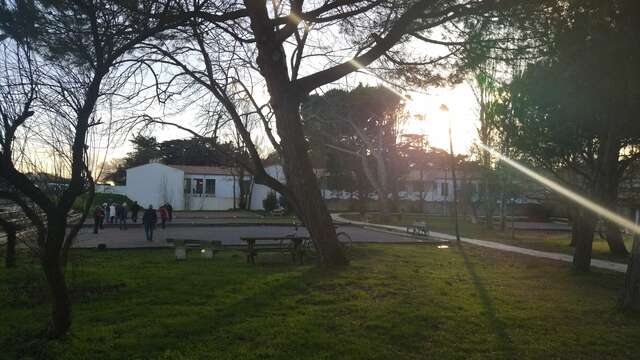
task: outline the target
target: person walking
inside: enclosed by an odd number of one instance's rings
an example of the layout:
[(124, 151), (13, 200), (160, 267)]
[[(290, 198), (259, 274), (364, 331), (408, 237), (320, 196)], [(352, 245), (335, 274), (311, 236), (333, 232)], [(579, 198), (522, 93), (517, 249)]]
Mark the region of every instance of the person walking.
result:
[(167, 210), (168, 214), (168, 218), (170, 222), (172, 221), (173, 217), (173, 209), (170, 203), (166, 203), (165, 206), (165, 207)]
[(136, 200), (134, 202), (131, 207), (132, 217), (132, 222), (137, 223), (138, 213), (138, 212), (140, 209), (140, 207)]
[(128, 215), (127, 210), (127, 206), (126, 201), (124, 204), (123, 202), (120, 208), (119, 226), (120, 230), (127, 230), (127, 217)]
[(147, 241), (152, 241), (153, 235), (153, 231), (155, 227), (157, 220), (157, 216), (156, 212), (150, 204), (148, 209), (144, 211), (142, 218), (142, 222), (144, 226), (145, 234)]
[(103, 206), (103, 208), (106, 213), (105, 218), (103, 219), (103, 223), (105, 220), (108, 224), (110, 220), (110, 203), (104, 203)]
[(162, 230), (163, 228), (164, 230), (166, 226), (166, 222), (169, 216), (168, 214), (169, 214), (167, 209), (165, 206), (161, 206), (159, 210), (161, 221)]
[(98, 229), (102, 229), (102, 223), (104, 219), (105, 213), (104, 215), (104, 211), (100, 205), (99, 205), (95, 207), (94, 214), (94, 234), (98, 234)]
[(117, 215), (116, 211), (117, 211), (115, 203), (111, 203), (110, 207), (109, 216), (109, 223), (113, 224), (115, 221)]

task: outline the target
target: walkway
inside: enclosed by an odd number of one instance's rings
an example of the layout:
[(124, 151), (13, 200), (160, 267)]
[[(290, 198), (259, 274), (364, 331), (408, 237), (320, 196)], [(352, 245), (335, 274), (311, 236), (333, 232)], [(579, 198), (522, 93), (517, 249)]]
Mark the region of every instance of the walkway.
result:
[[(560, 261), (569, 262), (573, 262), (573, 256), (565, 254), (541, 251), (508, 245), (490, 241), (461, 237), (461, 241), (475, 245), (494, 249), (502, 251), (517, 253), (536, 257)], [(368, 223), (346, 219), (337, 214), (332, 214), (332, 218), (338, 222), (363, 226), (364, 228), (380, 229), (397, 232), (404, 232), (407, 230), (403, 227)], [(626, 272), (627, 264), (595, 259), (591, 259), (591, 266), (593, 267), (618, 272)], [(430, 231), (432, 237), (448, 240), (456, 240), (455, 236), (453, 235)]]
[[(228, 224), (224, 225), (212, 223), (208, 224), (200, 224), (196, 226), (189, 226), (170, 224), (164, 230), (157, 226), (154, 235), (154, 241), (145, 241), (144, 232), (140, 226), (134, 227), (122, 231), (115, 227), (110, 227), (100, 231), (99, 234), (94, 234), (91, 228), (86, 227), (81, 230), (74, 244), (75, 248), (95, 248), (100, 244), (104, 244), (111, 249), (142, 248), (173, 247), (166, 239), (175, 238), (206, 240), (219, 240), (225, 245), (239, 245), (244, 244), (240, 238), (246, 236), (282, 236), (291, 235), (308, 236), (307, 228), (280, 224), (267, 225), (253, 224)], [(401, 234), (397, 232), (374, 230), (368, 229), (358, 226), (344, 226), (337, 229), (350, 235), (353, 242), (364, 243), (393, 243), (397, 244), (406, 243), (434, 243), (434, 241), (426, 240), (418, 240), (405, 234)]]

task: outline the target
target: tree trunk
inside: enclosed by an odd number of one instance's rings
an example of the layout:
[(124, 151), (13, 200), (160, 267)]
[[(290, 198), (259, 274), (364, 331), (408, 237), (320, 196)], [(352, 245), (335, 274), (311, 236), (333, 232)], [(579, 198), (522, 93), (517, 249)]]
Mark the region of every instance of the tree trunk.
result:
[(50, 291), (52, 303), (52, 316), (48, 331), (48, 338), (59, 338), (65, 335), (71, 326), (71, 303), (65, 279), (63, 257), (61, 253), (66, 231), (66, 220), (63, 216), (59, 216), (49, 213), (48, 214), (47, 242), (44, 248), (40, 248), (41, 254), (41, 262)]
[(612, 254), (620, 256), (627, 256), (630, 254), (627, 250), (619, 227), (617, 224), (607, 221), (605, 223), (605, 228), (606, 239)]
[[(45, 249), (41, 262), (49, 287), (52, 298), (52, 316), (50, 325), (48, 329), (48, 336), (51, 338), (59, 338), (65, 335), (70, 327), (71, 323), (71, 303), (60, 258), (59, 247), (53, 246), (49, 246)], [(50, 239), (49, 243), (58, 242), (57, 240)], [(62, 238), (58, 241), (62, 242)]]
[[(599, 176), (596, 183), (596, 189), (601, 200), (608, 206), (611, 211), (615, 211), (618, 201), (618, 189), (620, 181), (619, 164), (619, 156), (622, 146), (618, 134), (619, 130), (614, 126), (609, 126), (601, 140), (607, 139), (599, 148), (599, 158), (601, 170), (598, 172)], [(619, 227), (615, 224), (607, 221), (605, 224), (605, 229), (606, 239), (612, 254), (622, 256), (628, 256), (629, 254), (625, 246)]]
[(358, 206), (361, 217), (361, 219), (364, 219), (367, 212), (368, 191), (366, 185), (364, 181), (364, 173), (360, 174), (356, 174), (357, 177), (356, 181), (358, 188)]
[(578, 212), (576, 208), (574, 207), (570, 207), (569, 210), (569, 223), (571, 227), (571, 238), (569, 246), (571, 247), (575, 247), (576, 245), (578, 234), (577, 220), (578, 216)]
[(299, 201), (300, 211), (298, 215), (305, 224), (320, 255), (320, 261), (325, 266), (346, 265), (348, 261), (339, 244), (333, 224), (326, 205), (323, 200), (308, 154), (308, 147), (303, 132), (298, 110), (296, 104), (286, 103), (276, 109), (277, 126), (280, 137), (284, 161), (283, 167), (288, 186)]
[(578, 229), (576, 223), (575, 225), (575, 221), (572, 222), (571, 233), (571, 238), (569, 246), (571, 247), (575, 247), (577, 242), (578, 234)]
[[(640, 311), (640, 235), (635, 234), (631, 253), (625, 278), (625, 288), (620, 305), (623, 310)], [(636, 223), (639, 223), (640, 210), (636, 210)]]
[(15, 224), (5, 220), (0, 219), (0, 226), (2, 226), (7, 237), (6, 249), (5, 260), (5, 268), (14, 268), (16, 264), (16, 234), (17, 230)]
[[(374, 188), (378, 196), (378, 205), (382, 221), (387, 221), (390, 217), (390, 210), (389, 210), (387, 194), (385, 187), (381, 181), (384, 179), (377, 179), (376, 177), (370, 169), (368, 160), (366, 156), (362, 154), (361, 158), (362, 168), (366, 176), (370, 183)], [(378, 171), (378, 175), (382, 172)]]
[(287, 66), (286, 53), (264, 3), (246, 0), (245, 4), (249, 14), (251, 28), (254, 34), (261, 34), (256, 37), (257, 59), (261, 74), (265, 80), (276, 121), (276, 128), (281, 140), (283, 167), (288, 187), (296, 198), (296, 213), (306, 226), (319, 253), (321, 263), (326, 266), (347, 265), (348, 261), (338, 241), (332, 221), (321, 194), (308, 152), (308, 148), (303, 129), (299, 106), (306, 93), (302, 94), (292, 84)]
[(420, 171), (420, 178), (419, 205), (419, 213), (424, 213), (424, 192), (425, 188), (424, 179), (424, 170), (421, 166)]
[(501, 191), (500, 198), (500, 232), (504, 232), (506, 228), (506, 207), (505, 202), (506, 196), (504, 191)]
[(66, 334), (71, 324), (71, 304), (66, 284), (63, 270), (58, 259), (50, 259), (48, 254), (47, 259), (43, 261), (43, 266), (52, 297), (52, 316), (51, 323), (48, 330), (48, 336), (51, 338), (59, 338)]
[(573, 263), (574, 267), (577, 271), (584, 272), (589, 272), (592, 253), (592, 245), (594, 236), (595, 220), (594, 216), (585, 210), (579, 210), (575, 222), (574, 226), (576, 233), (575, 245)]

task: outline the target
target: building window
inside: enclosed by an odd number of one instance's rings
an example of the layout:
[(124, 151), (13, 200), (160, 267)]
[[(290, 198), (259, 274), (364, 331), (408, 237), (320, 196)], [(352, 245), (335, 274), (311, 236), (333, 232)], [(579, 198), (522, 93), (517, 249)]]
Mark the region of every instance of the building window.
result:
[(445, 197), (448, 197), (449, 191), (449, 184), (448, 182), (445, 182), (441, 183), (441, 195)]
[(189, 194), (191, 191), (191, 179), (189, 178), (185, 178), (184, 181), (184, 192), (185, 194)]
[(205, 193), (208, 195), (215, 196), (216, 179), (206, 179), (205, 182)]
[(243, 180), (241, 183), (243, 193), (247, 193), (250, 191), (251, 187), (252, 180)]
[(200, 196), (203, 192), (203, 179), (194, 179), (195, 184), (194, 189), (194, 194), (199, 194)]

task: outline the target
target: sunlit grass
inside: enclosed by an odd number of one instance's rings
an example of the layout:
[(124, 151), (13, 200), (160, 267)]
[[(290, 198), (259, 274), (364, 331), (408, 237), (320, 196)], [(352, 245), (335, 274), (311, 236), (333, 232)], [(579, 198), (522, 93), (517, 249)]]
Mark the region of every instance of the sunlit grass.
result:
[(256, 266), (247, 265), (239, 253), (223, 252), (210, 262), (196, 257), (176, 263), (170, 250), (97, 251), (93, 250), (73, 251), (74, 268), (68, 272), (75, 299), (73, 332), (66, 340), (45, 344), (38, 336), (49, 311), (40, 273), (23, 259), (17, 272), (0, 269), (2, 311), (0, 315), (0, 347), (5, 358), (114, 359), (137, 358), (186, 359), (199, 358), (228, 359), (486, 359), (567, 358), (598, 359), (632, 358), (636, 350), (631, 344), (640, 342), (640, 318), (619, 313), (616, 309), (616, 299), (624, 279), (618, 274), (596, 271), (587, 275), (575, 274), (568, 265), (468, 246), (458, 247), (368, 245), (356, 247), (352, 265), (342, 270), (329, 271), (309, 265), (292, 267), (283, 256), (262, 257)]

